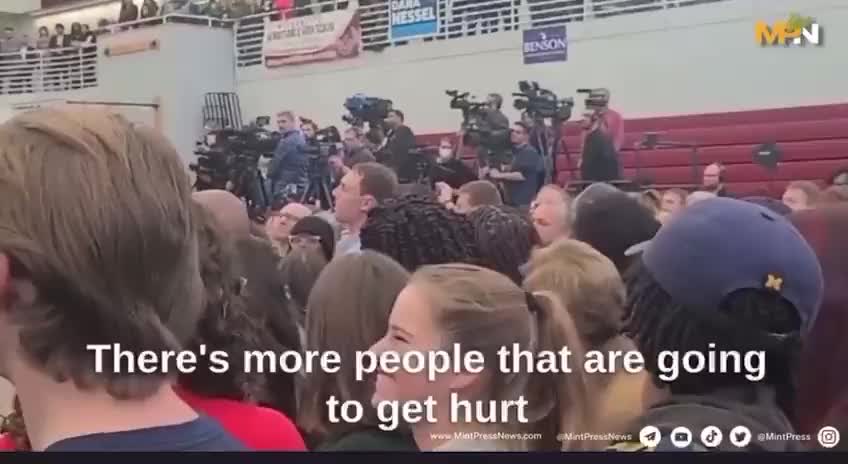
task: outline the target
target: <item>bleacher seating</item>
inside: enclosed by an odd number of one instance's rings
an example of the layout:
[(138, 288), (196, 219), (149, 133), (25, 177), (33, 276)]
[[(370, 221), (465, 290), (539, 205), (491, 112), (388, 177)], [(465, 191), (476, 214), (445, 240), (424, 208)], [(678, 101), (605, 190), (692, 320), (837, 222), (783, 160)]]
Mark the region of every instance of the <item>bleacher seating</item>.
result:
[[(626, 137), (621, 156), (625, 179), (660, 188), (674, 186), (695, 187), (702, 166), (719, 161), (727, 165), (726, 180), (729, 190), (736, 195), (756, 194), (778, 196), (790, 181), (799, 180), (822, 181), (837, 169), (848, 166), (848, 103), (817, 106), (637, 119), (625, 120)], [(661, 141), (693, 143), (698, 146), (698, 170), (693, 173), (690, 148), (660, 148), (638, 152), (635, 148), (647, 132), (657, 133)], [(777, 143), (783, 157), (777, 169), (773, 171), (754, 163), (754, 150), (764, 143)], [(572, 156), (570, 165), (567, 156), (560, 154), (557, 160), (557, 182), (563, 185), (577, 178), (575, 171), (579, 156)], [(580, 129), (576, 123), (568, 123), (565, 128), (566, 144), (571, 153), (581, 153)], [(452, 134), (430, 134), (419, 137), (419, 144), (437, 144), (440, 137)]]

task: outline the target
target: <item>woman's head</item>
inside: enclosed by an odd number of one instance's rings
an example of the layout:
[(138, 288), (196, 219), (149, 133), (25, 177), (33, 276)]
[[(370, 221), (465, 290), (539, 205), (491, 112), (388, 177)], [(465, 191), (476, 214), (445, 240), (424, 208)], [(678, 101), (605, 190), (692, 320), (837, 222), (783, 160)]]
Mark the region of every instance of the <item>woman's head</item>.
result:
[(533, 248), (541, 244), (537, 232), (527, 218), (519, 212), (506, 207), (490, 206), (482, 206), (468, 215), (474, 226), (477, 244), (480, 250), (483, 264), (509, 277), (519, 285), (522, 279), (520, 269), (527, 261)]
[(329, 223), (322, 219), (314, 216), (307, 216), (300, 220), (292, 227), (291, 232), (288, 238), (292, 251), (299, 249), (307, 249), (320, 250), (327, 261), (332, 260), (335, 248), (335, 232), (333, 228)]
[(305, 311), (309, 296), (317, 279), (329, 262), (323, 252), (318, 248), (309, 248), (299, 247), (292, 250), (281, 262), (280, 270), (281, 278), (290, 302), (290, 307), (299, 326), (305, 326)]
[(565, 308), (574, 320), (578, 331), (587, 349), (599, 349), (620, 333), (624, 314), (625, 288), (619, 273), (611, 261), (600, 253), (585, 243), (564, 238), (547, 247), (535, 251), (529, 262), (529, 272), (524, 282), (525, 288), (532, 291), (549, 291), (556, 294)]
[(571, 219), (569, 211), (571, 207), (571, 199), (569, 194), (562, 188), (554, 184), (550, 184), (545, 186), (540, 190), (531, 206), (531, 214), (534, 226), (543, 245), (547, 245), (560, 238), (568, 237), (570, 231)]
[[(298, 423), (311, 437), (320, 439), (348, 430), (357, 424), (330, 424), (326, 414), (326, 401), (332, 395), (341, 401), (354, 400), (367, 406), (373, 393), (373, 383), (356, 381), (354, 368), (355, 352), (366, 350), (384, 334), (392, 307), (398, 295), (407, 283), (409, 275), (400, 265), (383, 255), (370, 251), (359, 254), (341, 256), (328, 265), (315, 283), (307, 305), (305, 346), (307, 350), (334, 351), (340, 354), (342, 361), (340, 371), (334, 375), (318, 371), (307, 376), (301, 389), (301, 399), (298, 414)], [(368, 408), (367, 416), (361, 423), (372, 425), (377, 424), (374, 412)]]
[(41, 26), (38, 30), (38, 34), (40, 38), (48, 38), (50, 34), (49, 29), (45, 26)]
[(71, 26), (71, 33), (75, 35), (78, 35), (82, 33), (82, 25), (77, 22), (73, 22)]
[[(441, 350), (451, 352), (456, 344), (462, 353), (476, 351), (483, 355), (484, 369), (479, 373), (469, 372), (436, 374), (433, 382), (429, 380), (426, 373), (379, 373), (373, 402), (396, 400), (401, 402), (422, 401), (431, 396), (440, 404), (448, 404), (452, 393), (464, 400), (503, 401), (515, 400), (522, 396), (529, 400), (527, 416), (534, 424), (527, 427), (544, 433), (544, 442), (531, 445), (546, 448), (554, 447), (555, 432), (572, 430), (583, 421), (581, 406), (585, 397), (585, 384), (579, 369), (567, 376), (553, 375), (530, 375), (524, 370), (512, 374), (500, 372), (497, 354), (501, 347), (516, 347), (525, 351), (549, 350), (557, 352), (567, 345), (573, 352), (582, 352), (573, 323), (564, 310), (557, 309), (556, 297), (547, 293), (530, 296), (504, 275), (481, 267), (461, 264), (424, 266), (414, 274), (395, 302), (385, 335), (372, 349), (375, 353), (396, 352), (402, 355), (407, 352), (426, 353)], [(516, 428), (514, 416), (504, 428)]]

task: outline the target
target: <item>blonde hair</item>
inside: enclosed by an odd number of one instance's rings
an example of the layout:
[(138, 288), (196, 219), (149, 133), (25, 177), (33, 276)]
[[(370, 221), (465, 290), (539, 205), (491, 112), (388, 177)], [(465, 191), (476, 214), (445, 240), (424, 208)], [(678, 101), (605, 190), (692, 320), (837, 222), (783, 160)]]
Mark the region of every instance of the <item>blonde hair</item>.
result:
[[(582, 359), (583, 351), (574, 325), (567, 312), (561, 309), (557, 297), (550, 292), (539, 292), (530, 297), (506, 276), (481, 267), (459, 264), (423, 266), (411, 276), (410, 285), (420, 286), (434, 309), (434, 320), (437, 327), (445, 333), (443, 343), (459, 345), (463, 351), (475, 350), (481, 352), (492, 372), (486, 400), (507, 401), (523, 396), (531, 402), (528, 416), (533, 422), (525, 432), (542, 433), (542, 440), (514, 442), (507, 446), (515, 450), (533, 449), (538, 450), (580, 449), (583, 445), (580, 441), (563, 442), (557, 439), (561, 434), (581, 431), (584, 425), (584, 405), (587, 393), (582, 369), (578, 368), (566, 375), (516, 373), (506, 374), (491, 368), (500, 348), (518, 345), (521, 350), (559, 352), (565, 345), (571, 350), (573, 359)], [(520, 428), (519, 424), (508, 424), (508, 429)]]
[(122, 117), (102, 111), (56, 107), (20, 114), (0, 127), (0, 249), (10, 257), (16, 299), (11, 303), (10, 317), (19, 330), (20, 349), (29, 362), (59, 382), (71, 380), (80, 388), (103, 388), (116, 399), (145, 398), (157, 391), (168, 374), (118, 374), (110, 356), (104, 356), (103, 373), (94, 372), (94, 354), (85, 349), (88, 344), (121, 343), (126, 350), (179, 351), (191, 337), (203, 308), (203, 286), (199, 272), (197, 232), (192, 212), (191, 194), (184, 168), (172, 144), (151, 129), (135, 126)]
[[(574, 321), (582, 341), (587, 350), (598, 350), (605, 354), (614, 351), (628, 352), (637, 350), (633, 341), (620, 334), (623, 325), (625, 298), (625, 286), (615, 266), (608, 258), (585, 243), (569, 239), (561, 239), (546, 247), (535, 251), (528, 264), (530, 271), (523, 282), (526, 289), (533, 291), (551, 291), (557, 295)], [(640, 395), (645, 378), (625, 373), (620, 361), (613, 375), (595, 374), (587, 377), (587, 382), (591, 386), (592, 396), (586, 400), (593, 413), (587, 420), (593, 431), (598, 433), (623, 432), (626, 425), (644, 410)]]
[(619, 273), (613, 263), (606, 257), (587, 244), (576, 240), (560, 239), (548, 246), (534, 251), (528, 264), (530, 271), (524, 281), (524, 287), (531, 291), (550, 291), (556, 294), (573, 319), (580, 335), (587, 349), (597, 349), (620, 333), (624, 314), (625, 288)]
[[(373, 408), (368, 407), (374, 389), (370, 383), (355, 381), (355, 351), (365, 351), (384, 336), (395, 299), (406, 285), (409, 275), (401, 265), (381, 254), (367, 250), (359, 254), (344, 255), (334, 259), (322, 272), (312, 288), (307, 304), (305, 349), (323, 352), (332, 351), (338, 352), (342, 360), (340, 372), (329, 374), (319, 370), (306, 376), (300, 388), (300, 401), (298, 407), (298, 425), (314, 440), (321, 441), (336, 438), (354, 429), (379, 423)], [(326, 400), (333, 395), (341, 402), (353, 400), (365, 406), (365, 417), (357, 424), (331, 423), (326, 413)]]

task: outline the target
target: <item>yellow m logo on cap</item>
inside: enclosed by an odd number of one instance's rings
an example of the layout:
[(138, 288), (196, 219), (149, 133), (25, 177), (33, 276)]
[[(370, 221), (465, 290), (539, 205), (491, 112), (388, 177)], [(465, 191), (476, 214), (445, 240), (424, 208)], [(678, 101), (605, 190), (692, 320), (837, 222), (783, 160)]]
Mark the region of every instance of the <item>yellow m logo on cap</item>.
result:
[(778, 292), (782, 291), (783, 281), (784, 279), (772, 274), (767, 275), (767, 280), (764, 287)]

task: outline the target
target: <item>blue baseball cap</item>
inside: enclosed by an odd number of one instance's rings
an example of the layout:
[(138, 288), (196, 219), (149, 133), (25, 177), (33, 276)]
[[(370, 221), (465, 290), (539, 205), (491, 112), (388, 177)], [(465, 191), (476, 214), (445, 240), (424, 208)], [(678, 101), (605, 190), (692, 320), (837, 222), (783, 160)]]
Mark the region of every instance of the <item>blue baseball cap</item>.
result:
[(702, 201), (685, 208), (660, 230), (652, 240), (632, 247), (626, 254), (631, 255), (641, 252), (644, 267), (675, 302), (688, 307), (709, 309), (718, 308), (723, 300), (734, 291), (745, 289), (763, 289), (777, 292), (794, 306), (800, 316), (802, 332), (806, 332), (814, 322), (823, 297), (823, 275), (817, 256), (798, 230), (783, 216), (757, 204), (728, 198), (715, 198)]

